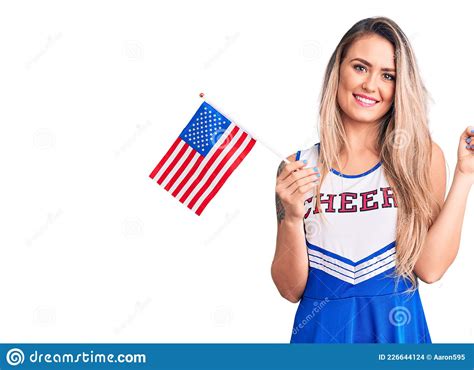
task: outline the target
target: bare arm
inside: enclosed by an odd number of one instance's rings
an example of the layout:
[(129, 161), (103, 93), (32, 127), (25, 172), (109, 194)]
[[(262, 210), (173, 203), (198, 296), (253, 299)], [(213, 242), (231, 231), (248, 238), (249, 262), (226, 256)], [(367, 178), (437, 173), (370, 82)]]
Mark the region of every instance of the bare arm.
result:
[[(433, 144), (432, 173), (432, 177), (434, 192), (434, 196), (441, 204), (442, 208), (428, 232), (423, 251), (415, 265), (414, 271), (421, 280), (427, 283), (432, 283), (438, 281), (442, 277), (454, 260), (459, 250), (463, 220), (465, 212), (467, 199), (472, 183), (472, 173), (466, 170), (466, 164), (468, 159), (472, 165), (473, 156), (472, 152), (465, 148), (465, 144), (461, 144), (468, 157), (463, 157), (466, 161), (462, 167), (459, 161), (456, 167), (452, 184), (445, 202), (444, 201), (446, 178), (444, 157), (441, 149), (437, 144)], [(465, 155), (461, 151), (461, 156)]]
[[(301, 170), (299, 181), (294, 181), (292, 187), (286, 188), (286, 193), (284, 188), (292, 183), (288, 176), (287, 182), (283, 181), (284, 176), (285, 162), (282, 161), (278, 169), (277, 176), (281, 180), (277, 182), (276, 201), (277, 223), (277, 232), (276, 249), (271, 269), (272, 278), (280, 294), (286, 299), (294, 303), (298, 302), (304, 291), (308, 275), (308, 259), (303, 224), (304, 207), (302, 198), (307, 190), (314, 186), (313, 180), (316, 178), (312, 169), (306, 170)], [(295, 160), (295, 155), (288, 157), (292, 165)]]

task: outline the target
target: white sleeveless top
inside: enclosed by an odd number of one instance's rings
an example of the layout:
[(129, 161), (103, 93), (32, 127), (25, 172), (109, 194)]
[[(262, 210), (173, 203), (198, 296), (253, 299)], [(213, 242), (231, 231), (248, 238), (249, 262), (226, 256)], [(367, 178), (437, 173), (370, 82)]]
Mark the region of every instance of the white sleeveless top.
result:
[[(308, 278), (307, 294), (321, 296), (327, 295), (341, 297), (358, 295), (385, 294), (394, 290), (393, 284), (382, 290), (383, 279), (379, 275), (394, 268), (396, 259), (395, 248), (397, 213), (397, 203), (393, 192), (384, 175), (383, 164), (379, 163), (363, 173), (355, 175), (343, 174), (332, 168), (321, 185), (321, 206), (325, 219), (313, 208), (314, 198), (314, 188), (308, 192), (304, 202), (306, 210), (304, 218), (304, 227), (310, 267), (319, 271), (315, 276), (324, 283), (330, 284), (326, 292), (323, 288), (324, 284), (312, 282), (312, 277)], [(320, 142), (310, 148), (297, 152), (296, 160), (307, 160), (307, 167), (316, 167), (318, 162)], [(348, 286), (341, 290), (339, 284), (337, 295), (330, 287), (336, 283), (334, 278)]]

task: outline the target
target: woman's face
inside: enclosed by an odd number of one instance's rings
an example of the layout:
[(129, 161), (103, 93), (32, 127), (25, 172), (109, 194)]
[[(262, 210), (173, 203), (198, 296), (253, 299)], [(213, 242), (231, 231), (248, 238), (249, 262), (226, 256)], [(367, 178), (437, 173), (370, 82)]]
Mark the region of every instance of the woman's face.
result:
[(354, 121), (367, 123), (378, 122), (391, 107), (395, 91), (395, 69), (394, 48), (389, 41), (378, 35), (367, 35), (353, 42), (340, 66), (340, 79), (338, 87), (337, 100), (342, 112), (343, 118), (348, 118)]

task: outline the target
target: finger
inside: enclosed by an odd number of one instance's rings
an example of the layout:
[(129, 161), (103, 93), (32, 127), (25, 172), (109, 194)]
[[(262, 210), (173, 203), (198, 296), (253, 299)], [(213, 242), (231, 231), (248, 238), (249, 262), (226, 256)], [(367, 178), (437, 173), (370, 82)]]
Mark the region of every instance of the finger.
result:
[(309, 186), (308, 190), (309, 189), (313, 186), (319, 181), (319, 177), (318, 176), (313, 174), (300, 179), (296, 181), (287, 189), (290, 194), (291, 195), (299, 191), (298, 190), (298, 189), (303, 188), (307, 186)]
[(466, 145), (465, 148), (471, 151), (474, 151), (474, 126), (468, 126), (461, 136), (461, 140), (464, 140)]
[(302, 197), (312, 189), (314, 188), (319, 180), (317, 180), (298, 187), (290, 196), (295, 197), (295, 196), (299, 198)]
[(316, 167), (312, 167), (310, 168), (306, 168), (298, 170), (297, 171), (292, 173), (281, 183), (284, 188), (288, 188), (292, 185), (299, 180), (319, 173), (319, 171)]
[(303, 168), (306, 164), (305, 162), (301, 161), (296, 161), (286, 164), (281, 173), (279, 177), (280, 180), (285, 180), (289, 175), (295, 171), (300, 170), (298, 169)]
[[(461, 136), (462, 139), (465, 139), (471, 137), (471, 138), (474, 137), (474, 126), (468, 126), (464, 131)], [(474, 140), (473, 138), (472, 140)]]

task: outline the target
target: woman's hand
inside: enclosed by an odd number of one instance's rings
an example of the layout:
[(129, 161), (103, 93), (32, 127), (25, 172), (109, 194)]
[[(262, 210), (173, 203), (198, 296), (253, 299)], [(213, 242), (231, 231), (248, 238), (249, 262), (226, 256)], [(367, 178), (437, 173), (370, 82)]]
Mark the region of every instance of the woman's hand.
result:
[(307, 164), (302, 161), (295, 161), (285, 165), (283, 161), (279, 169), (276, 184), (276, 196), (278, 215), (278, 222), (284, 219), (288, 219), (292, 221), (298, 221), (302, 219), (305, 213), (304, 200), (304, 196), (319, 180), (319, 171), (315, 168), (302, 168)]
[(474, 126), (470, 126), (465, 129), (460, 138), (458, 150), (458, 158), (456, 166), (456, 171), (464, 177), (468, 179), (472, 185), (474, 182)]

